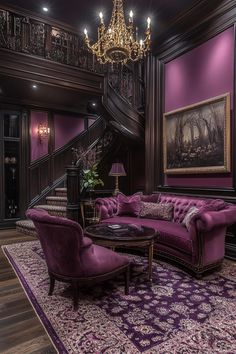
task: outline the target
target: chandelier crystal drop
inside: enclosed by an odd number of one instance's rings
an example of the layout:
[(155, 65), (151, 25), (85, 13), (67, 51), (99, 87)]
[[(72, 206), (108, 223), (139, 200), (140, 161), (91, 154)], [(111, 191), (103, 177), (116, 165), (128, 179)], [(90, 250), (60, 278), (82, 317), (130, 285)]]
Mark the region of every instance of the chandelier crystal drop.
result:
[(123, 0), (113, 0), (113, 9), (111, 19), (109, 25), (106, 27), (104, 23), (102, 11), (99, 14), (100, 20), (100, 24), (98, 28), (98, 39), (96, 43), (92, 44), (90, 42), (87, 29), (84, 28), (85, 42), (88, 47), (97, 58), (98, 62), (103, 64), (110, 63), (125, 63), (129, 60), (133, 61), (137, 61), (143, 58), (150, 49), (151, 27), (150, 29), (151, 19), (147, 18), (147, 27), (145, 33), (145, 39), (138, 40), (138, 36), (135, 32), (133, 21), (133, 12), (130, 10), (129, 17), (129, 22), (126, 26), (123, 5)]

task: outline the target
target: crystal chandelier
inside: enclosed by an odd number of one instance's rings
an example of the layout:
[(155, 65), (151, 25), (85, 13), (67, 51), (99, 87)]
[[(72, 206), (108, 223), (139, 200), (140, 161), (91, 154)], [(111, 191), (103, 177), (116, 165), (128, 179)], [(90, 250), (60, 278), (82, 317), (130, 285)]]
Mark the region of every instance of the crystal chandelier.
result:
[(104, 23), (102, 11), (99, 14), (100, 20), (100, 24), (98, 28), (98, 39), (96, 43), (92, 44), (90, 42), (87, 29), (84, 29), (85, 38), (85, 42), (88, 47), (97, 58), (98, 61), (103, 64), (108, 63), (125, 63), (129, 60), (136, 61), (143, 58), (143, 56), (150, 50), (150, 46), (151, 28), (150, 30), (151, 19), (147, 17), (147, 27), (145, 33), (145, 39), (141, 39), (138, 41), (137, 34), (135, 31), (133, 21), (133, 12), (130, 10), (129, 17), (129, 22), (126, 26), (123, 5), (123, 0), (113, 0), (113, 9), (110, 22), (107, 28)]

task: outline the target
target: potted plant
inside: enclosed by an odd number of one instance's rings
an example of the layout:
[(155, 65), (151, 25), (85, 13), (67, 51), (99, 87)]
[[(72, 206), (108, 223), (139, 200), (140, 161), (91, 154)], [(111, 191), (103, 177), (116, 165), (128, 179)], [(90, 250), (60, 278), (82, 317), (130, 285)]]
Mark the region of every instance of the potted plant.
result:
[(103, 181), (99, 178), (99, 175), (97, 169), (97, 164), (93, 164), (89, 169), (85, 169), (83, 170), (82, 179), (82, 193), (88, 191), (89, 193), (90, 199), (93, 191), (95, 187), (99, 185), (104, 186), (104, 185)]

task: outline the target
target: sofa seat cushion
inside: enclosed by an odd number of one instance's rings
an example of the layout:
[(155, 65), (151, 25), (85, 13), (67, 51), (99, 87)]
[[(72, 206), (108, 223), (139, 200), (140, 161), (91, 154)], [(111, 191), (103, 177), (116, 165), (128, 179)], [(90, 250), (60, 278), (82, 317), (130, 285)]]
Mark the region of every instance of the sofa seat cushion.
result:
[(148, 219), (140, 218), (125, 216), (120, 217), (116, 215), (115, 217), (101, 221), (104, 223), (123, 223), (141, 225), (153, 228), (158, 231), (160, 235), (158, 239), (158, 243), (166, 244), (183, 252), (187, 254), (193, 254), (193, 249), (192, 240), (190, 239), (190, 235), (187, 229), (182, 225), (177, 223), (169, 222), (171, 221)]

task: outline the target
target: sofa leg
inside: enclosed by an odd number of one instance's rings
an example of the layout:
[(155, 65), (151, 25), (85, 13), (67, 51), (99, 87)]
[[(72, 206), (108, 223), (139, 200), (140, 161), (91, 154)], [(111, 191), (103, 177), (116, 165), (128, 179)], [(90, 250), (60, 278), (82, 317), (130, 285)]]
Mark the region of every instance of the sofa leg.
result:
[(77, 311), (78, 309), (78, 284), (77, 282), (73, 282), (72, 284), (73, 290), (73, 303), (74, 311)]
[(129, 267), (127, 267), (125, 273), (125, 295), (128, 295), (129, 293), (129, 287), (130, 275), (130, 271)]
[(49, 273), (50, 280), (50, 284), (49, 291), (48, 295), (51, 296), (53, 294), (55, 283), (55, 278), (50, 274)]
[(203, 275), (202, 271), (200, 274), (200, 272), (195, 274), (196, 279), (200, 280), (201, 278), (202, 280)]

